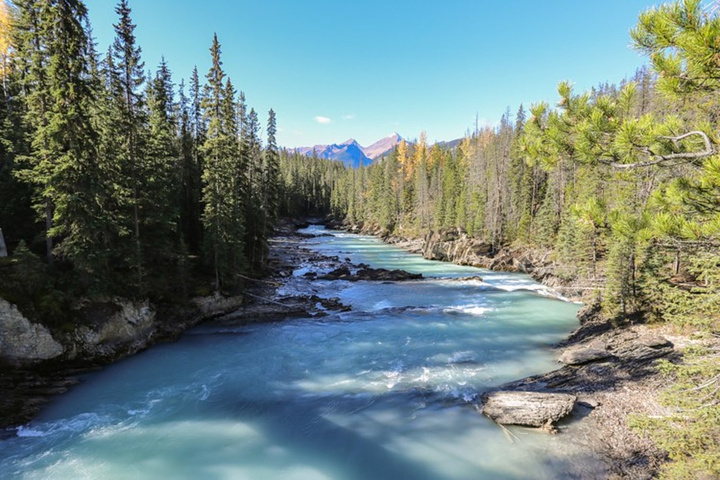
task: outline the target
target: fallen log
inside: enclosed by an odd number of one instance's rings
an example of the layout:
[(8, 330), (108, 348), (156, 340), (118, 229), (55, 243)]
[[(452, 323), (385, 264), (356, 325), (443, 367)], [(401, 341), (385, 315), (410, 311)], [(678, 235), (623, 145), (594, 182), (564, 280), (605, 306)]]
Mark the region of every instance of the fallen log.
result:
[(496, 391), (483, 396), (484, 405), (481, 412), (499, 424), (529, 426), (532, 427), (543, 427), (552, 430), (555, 423), (569, 414), (572, 410), (576, 400), (576, 396), (562, 393), (548, 393), (513, 391)]

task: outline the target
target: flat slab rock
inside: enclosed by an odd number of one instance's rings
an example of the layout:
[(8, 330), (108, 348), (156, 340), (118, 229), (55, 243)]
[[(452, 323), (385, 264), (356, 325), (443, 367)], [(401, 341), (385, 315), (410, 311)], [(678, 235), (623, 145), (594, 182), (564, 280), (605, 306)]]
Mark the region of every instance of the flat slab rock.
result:
[(565, 350), (559, 359), (559, 362), (568, 365), (578, 365), (609, 358), (611, 354), (606, 348), (588, 347), (578, 347)]
[(576, 396), (570, 394), (511, 391), (497, 391), (484, 396), (483, 414), (500, 424), (518, 425), (534, 427), (550, 427), (571, 412), (576, 400)]

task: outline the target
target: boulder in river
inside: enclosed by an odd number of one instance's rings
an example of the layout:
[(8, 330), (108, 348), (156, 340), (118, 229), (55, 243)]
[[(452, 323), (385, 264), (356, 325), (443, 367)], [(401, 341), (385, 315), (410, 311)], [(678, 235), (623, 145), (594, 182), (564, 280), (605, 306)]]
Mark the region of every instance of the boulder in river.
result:
[(321, 280), (337, 280), (358, 281), (362, 280), (367, 281), (398, 281), (422, 279), (424, 275), (412, 273), (400, 269), (391, 270), (380, 268), (377, 269), (368, 267), (358, 269), (356, 273), (352, 273), (350, 269), (347, 265), (343, 265), (338, 268), (324, 275), (316, 277)]
[(417, 274), (397, 269), (393, 270), (389, 270), (381, 268), (377, 269), (369, 268), (364, 268), (357, 271), (356, 276), (357, 280), (393, 281), (397, 281), (421, 279), (423, 278), (423, 274)]
[(318, 278), (322, 280), (348, 280), (351, 278), (352, 274), (348, 266), (342, 265), (336, 269), (331, 271), (326, 274), (319, 277)]
[(572, 410), (576, 400), (576, 396), (562, 393), (549, 393), (514, 391), (497, 391), (487, 394), (483, 398), (484, 402), (482, 413), (489, 417), (497, 423), (535, 427), (542, 427), (552, 429), (553, 424), (568, 415)]

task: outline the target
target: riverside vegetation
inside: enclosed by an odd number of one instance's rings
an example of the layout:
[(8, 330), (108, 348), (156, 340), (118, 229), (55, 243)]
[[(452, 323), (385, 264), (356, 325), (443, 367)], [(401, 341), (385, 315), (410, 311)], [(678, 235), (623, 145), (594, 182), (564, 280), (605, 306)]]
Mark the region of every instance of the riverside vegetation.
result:
[(340, 164), (277, 149), (275, 113), (269, 111), (264, 145), (259, 136), (260, 120), (222, 70), (220, 41), (212, 39), (212, 66), (203, 83), (197, 70), (176, 88), (168, 64), (161, 63), (154, 74), (146, 75), (127, 2), (117, 5), (116, 39), (105, 56), (96, 53), (82, 0), (15, 0), (12, 6), (0, 0), (0, 121), (0, 222), (12, 256), (1, 262), (0, 296), (17, 305), (26, 316), (58, 333), (76, 329), (74, 313), (80, 300), (99, 302), (118, 297), (157, 302), (183, 302), (188, 296), (242, 290), (244, 277), (262, 274), (267, 256), (267, 238), (278, 215), (324, 214), (385, 236), (421, 238), (429, 232), (453, 230), (481, 242), (487, 255), (532, 250), (551, 260), (554, 275), (576, 288), (618, 327), (640, 321), (669, 323), (692, 338), (681, 362), (660, 364), (673, 385), (662, 395), (673, 414), (659, 418), (634, 418), (635, 427), (651, 436), (670, 456), (663, 473), (668, 479), (720, 475), (720, 368), (717, 363), (720, 301), (720, 159), (717, 153), (720, 115), (720, 17), (696, 0), (673, 2), (642, 13), (631, 35), (634, 46), (649, 57), (651, 65), (618, 85), (605, 84), (581, 94), (561, 82), (556, 107), (543, 102), (504, 116), (496, 128), (477, 129), (453, 149), (427, 144), (423, 135), (414, 143), (401, 142), (395, 151), (368, 167), (349, 169)]
[(672, 413), (661, 418), (634, 417), (634, 426), (667, 450), (670, 459), (662, 473), (670, 479), (720, 475), (720, 367), (718, 362), (720, 323), (720, 159), (717, 153), (720, 113), (720, 16), (697, 1), (687, 0), (663, 5), (643, 13), (631, 34), (634, 47), (648, 56), (651, 66), (637, 71), (633, 79), (616, 85), (603, 84), (588, 92), (576, 93), (568, 82), (559, 83), (556, 108), (543, 101), (532, 106), (528, 114), (521, 105), (513, 121), (508, 111), (497, 127), (479, 129), (465, 138), (455, 150), (427, 143), (423, 134), (415, 143), (402, 142), (393, 153), (365, 168), (345, 169), (331, 163), (284, 153), (281, 160), (291, 193), (314, 206), (351, 226), (389, 238), (422, 238), (432, 231), (474, 238), (482, 251), (498, 258), (509, 251), (547, 259), (560, 282), (584, 293), (584, 301), (601, 306), (601, 314), (619, 327), (635, 322), (655, 322), (673, 325), (691, 339), (681, 362), (659, 364), (672, 385), (661, 397)]
[(222, 70), (221, 46), (216, 36), (210, 49), (212, 64), (203, 83), (196, 68), (188, 84), (175, 85), (168, 65), (163, 60), (153, 74), (146, 73), (127, 1), (118, 3), (115, 40), (104, 56), (96, 53), (83, 1), (18, 0), (10, 4), (0, 1), (2, 61), (0, 181), (0, 220), (11, 255), (2, 265), (0, 293), (29, 316), (58, 328), (72, 328), (71, 305), (75, 298), (107, 298), (113, 296), (178, 301), (192, 293), (231, 292), (241, 286), (241, 274), (258, 275), (264, 270), (268, 235), (276, 215), (279, 195), (279, 164), (274, 111), (268, 113), (265, 145), (260, 138), (260, 119)]

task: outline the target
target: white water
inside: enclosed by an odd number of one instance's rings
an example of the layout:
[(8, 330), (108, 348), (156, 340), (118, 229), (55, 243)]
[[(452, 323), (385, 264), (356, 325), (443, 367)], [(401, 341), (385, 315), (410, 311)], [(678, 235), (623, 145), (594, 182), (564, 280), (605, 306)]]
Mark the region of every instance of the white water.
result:
[[(424, 273), (426, 280), (394, 283), (316, 281), (310, 285), (321, 295), (338, 296), (354, 310), (317, 319), (301, 319), (272, 324), (241, 326), (209, 323), (191, 331), (175, 344), (159, 346), (89, 376), (70, 392), (55, 399), (36, 420), (18, 430), (16, 437), (0, 442), (0, 478), (68, 479), (73, 478), (106, 479), (206, 478), (213, 479), (470, 479), (561, 478), (593, 462), (561, 435), (552, 436), (520, 428), (512, 429), (515, 439), (475, 411), (471, 404), (483, 390), (510, 380), (557, 368), (549, 346), (563, 337), (576, 325), (576, 305), (537, 294), (548, 292), (524, 275), (502, 274), (425, 260), (370, 238), (338, 233), (331, 237), (318, 237), (307, 242), (315, 250), (375, 266)], [(286, 287), (287, 292), (309, 285), (297, 275)], [(482, 276), (484, 280), (454, 281), (451, 277)]]

